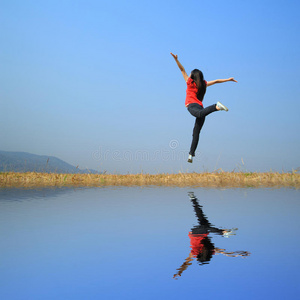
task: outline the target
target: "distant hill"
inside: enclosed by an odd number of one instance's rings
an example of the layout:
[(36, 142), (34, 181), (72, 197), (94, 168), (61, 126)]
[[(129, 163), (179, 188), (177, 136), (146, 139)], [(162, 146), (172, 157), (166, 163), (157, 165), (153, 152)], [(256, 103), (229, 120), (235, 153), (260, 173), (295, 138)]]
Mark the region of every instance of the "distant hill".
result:
[(81, 170), (76, 167), (69, 164), (64, 161), (53, 156), (36, 155), (24, 152), (16, 152), (0, 151), (0, 172), (7, 172), (11, 171), (16, 172), (35, 172), (58, 173), (92, 173), (94, 174), (99, 172), (93, 170)]

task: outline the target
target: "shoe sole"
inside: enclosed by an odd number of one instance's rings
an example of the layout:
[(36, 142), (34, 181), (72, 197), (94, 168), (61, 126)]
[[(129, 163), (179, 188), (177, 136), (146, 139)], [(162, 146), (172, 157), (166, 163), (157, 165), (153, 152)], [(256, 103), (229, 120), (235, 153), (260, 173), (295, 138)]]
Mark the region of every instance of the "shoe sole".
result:
[(221, 109), (222, 110), (228, 111), (228, 108), (226, 106), (219, 102)]

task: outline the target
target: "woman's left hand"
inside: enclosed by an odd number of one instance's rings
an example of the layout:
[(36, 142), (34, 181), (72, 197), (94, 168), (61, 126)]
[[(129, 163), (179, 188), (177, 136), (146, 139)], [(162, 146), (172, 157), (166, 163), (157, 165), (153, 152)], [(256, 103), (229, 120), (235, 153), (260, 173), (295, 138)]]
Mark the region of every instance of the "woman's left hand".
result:
[(173, 57), (176, 61), (178, 59), (178, 55), (176, 55), (171, 52), (170, 53)]
[(228, 81), (232, 81), (237, 83), (237, 81), (232, 77), (228, 79)]

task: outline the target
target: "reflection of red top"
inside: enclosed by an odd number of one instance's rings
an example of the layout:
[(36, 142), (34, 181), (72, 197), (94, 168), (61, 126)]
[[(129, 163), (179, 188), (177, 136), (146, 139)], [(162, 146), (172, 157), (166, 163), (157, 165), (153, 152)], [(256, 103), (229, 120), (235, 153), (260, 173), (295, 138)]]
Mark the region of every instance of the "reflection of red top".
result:
[[(186, 97), (185, 102), (185, 104), (186, 108), (189, 104), (194, 103), (196, 103), (202, 106), (203, 108), (203, 105), (201, 101), (197, 99), (197, 95), (198, 89), (196, 84), (192, 78), (191, 80), (190, 76), (187, 81)], [(207, 83), (205, 80), (205, 84), (207, 85)]]
[(204, 234), (193, 234), (190, 232), (189, 231), (190, 243), (192, 249), (191, 252), (193, 256), (197, 256), (202, 252), (204, 245), (202, 244), (202, 240), (208, 236), (208, 233)]

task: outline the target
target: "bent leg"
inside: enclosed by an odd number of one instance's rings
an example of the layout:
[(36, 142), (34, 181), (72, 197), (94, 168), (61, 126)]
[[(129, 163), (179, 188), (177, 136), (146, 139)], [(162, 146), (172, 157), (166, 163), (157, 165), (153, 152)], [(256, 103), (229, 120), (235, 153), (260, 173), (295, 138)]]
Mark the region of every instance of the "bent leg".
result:
[(198, 145), (200, 132), (203, 126), (205, 119), (205, 117), (201, 118), (196, 118), (194, 127), (193, 132), (193, 137), (191, 145), (189, 154), (193, 156), (195, 156), (195, 152)]
[(216, 106), (217, 105), (212, 105), (205, 108), (198, 104), (193, 103), (188, 106), (188, 110), (194, 117), (199, 118), (203, 118), (210, 114), (211, 113), (217, 111)]

